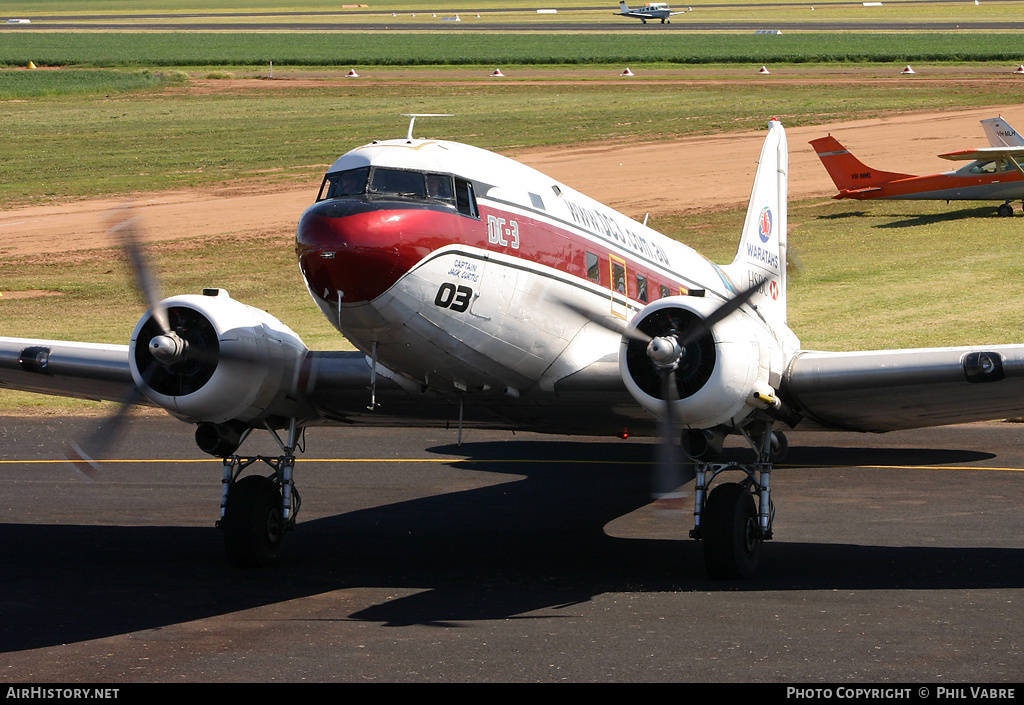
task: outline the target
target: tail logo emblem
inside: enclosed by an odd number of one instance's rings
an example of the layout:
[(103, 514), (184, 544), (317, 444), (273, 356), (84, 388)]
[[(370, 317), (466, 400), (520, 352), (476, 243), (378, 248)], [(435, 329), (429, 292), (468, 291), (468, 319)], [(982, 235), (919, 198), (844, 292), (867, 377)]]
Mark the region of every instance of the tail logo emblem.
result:
[(759, 221), (759, 237), (763, 243), (767, 243), (770, 238), (772, 229), (772, 214), (769, 207), (764, 207), (761, 211)]

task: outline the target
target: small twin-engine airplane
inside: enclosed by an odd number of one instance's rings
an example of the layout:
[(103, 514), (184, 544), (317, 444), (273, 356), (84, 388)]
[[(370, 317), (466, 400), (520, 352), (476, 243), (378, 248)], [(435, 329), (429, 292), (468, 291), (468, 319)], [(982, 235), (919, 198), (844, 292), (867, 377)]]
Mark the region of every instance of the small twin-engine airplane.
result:
[[(702, 540), (707, 571), (720, 579), (754, 575), (764, 541), (773, 538), (772, 467), (786, 445), (783, 427), (876, 432), (1006, 417), (1024, 412), (1024, 345), (987, 346), (829, 353), (804, 350), (787, 324), (787, 140), (781, 122), (770, 121), (736, 255), (723, 266), (529, 167), (497, 154), (456, 142), (413, 138), (376, 141), (343, 154), (328, 170), (315, 203), (300, 217), (296, 238), (298, 263), (313, 301), (358, 351), (309, 351), (297, 335), (270, 314), (234, 300), (221, 288), (160, 300), (129, 220), (119, 226), (149, 305), (125, 345), (0, 338), (0, 387), (157, 406), (195, 427), (198, 447), (223, 460), (222, 529), (229, 560), (239, 565), (257, 566), (275, 559), (300, 507), (293, 474), (305, 427), (324, 425), (453, 425), (585, 435), (642, 435), (661, 438), (655, 497), (678, 507), (678, 488), (695, 477), (693, 538)], [(254, 428), (272, 432), (282, 451), (278, 457), (244, 457), (236, 451)], [(748, 461), (723, 462), (722, 443), (731, 434), (749, 445)], [(259, 460), (273, 469), (269, 476), (245, 472)], [(87, 470), (96, 450), (72, 456)], [(121, 411), (101, 428), (116, 435)], [(727, 471), (739, 480), (720, 481)]]
[(659, 19), (663, 24), (670, 21), (670, 17), (679, 14), (684, 14), (685, 11), (672, 12), (669, 7), (668, 3), (660, 2), (651, 2), (639, 9), (630, 9), (625, 0), (620, 0), (620, 12), (614, 14), (639, 19), (645, 24), (650, 20)]
[(992, 146), (958, 151), (937, 155), (942, 158), (957, 161), (971, 161), (968, 165), (954, 171), (922, 176), (876, 170), (865, 165), (831, 135), (810, 142), (839, 191), (833, 198), (908, 200), (983, 200), (1004, 201), (997, 211), (1000, 216), (1013, 216), (1012, 200), (1024, 200), (1024, 176), (1021, 161), (1024, 156), (1024, 139), (1000, 117), (981, 121)]

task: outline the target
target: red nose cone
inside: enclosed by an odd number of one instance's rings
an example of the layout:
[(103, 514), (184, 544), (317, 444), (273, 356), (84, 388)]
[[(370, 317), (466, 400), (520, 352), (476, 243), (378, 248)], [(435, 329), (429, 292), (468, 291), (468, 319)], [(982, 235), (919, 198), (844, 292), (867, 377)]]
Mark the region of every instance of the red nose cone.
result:
[(329, 217), (310, 212), (303, 216), (298, 227), (296, 248), (301, 270), (312, 293), (321, 298), (335, 303), (340, 295), (346, 304), (373, 300), (388, 289), (405, 269), (400, 266), (401, 230), (391, 225), (389, 214), (383, 211), (371, 211), (342, 217)]
[(343, 303), (350, 304), (372, 301), (384, 293), (427, 255), (461, 235), (464, 218), (448, 207), (355, 198), (343, 198), (322, 201), (309, 208), (301, 218), (296, 235), (296, 248), (301, 270), (312, 293), (327, 301), (336, 302), (340, 292)]

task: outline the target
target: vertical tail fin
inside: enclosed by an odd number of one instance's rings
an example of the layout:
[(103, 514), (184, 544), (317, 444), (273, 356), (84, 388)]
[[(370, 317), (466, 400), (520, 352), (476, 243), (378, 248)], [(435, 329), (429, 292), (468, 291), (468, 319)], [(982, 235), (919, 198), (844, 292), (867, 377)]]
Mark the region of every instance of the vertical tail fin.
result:
[(628, 5), (624, 0), (620, 0), (620, 10), (623, 12), (629, 12), (630, 10), (629, 6)]
[(907, 178), (912, 175), (877, 170), (867, 166), (854, 156), (836, 139), (830, 135), (810, 142), (840, 193), (837, 198), (843, 197), (845, 192), (857, 191), (878, 186), (897, 179)]
[(1009, 147), (1024, 146), (1024, 138), (1019, 134), (1000, 116), (980, 121), (992, 147), (1000, 147), (1005, 146)]
[(765, 316), (784, 323), (787, 316), (786, 280), (788, 209), (788, 144), (782, 123), (774, 119), (769, 122), (769, 130), (760, 156), (738, 250), (734, 262), (722, 268), (742, 290), (760, 282), (761, 286), (751, 300)]

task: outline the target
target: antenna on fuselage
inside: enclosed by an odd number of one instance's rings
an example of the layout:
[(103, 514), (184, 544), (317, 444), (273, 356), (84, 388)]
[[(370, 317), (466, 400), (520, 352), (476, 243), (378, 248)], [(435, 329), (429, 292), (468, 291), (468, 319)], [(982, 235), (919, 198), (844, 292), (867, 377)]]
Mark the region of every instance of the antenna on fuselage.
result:
[(452, 114), (402, 114), (403, 116), (410, 117), (410, 121), (407, 136), (408, 141), (413, 141), (413, 128), (417, 117), (449, 117), (454, 115)]

